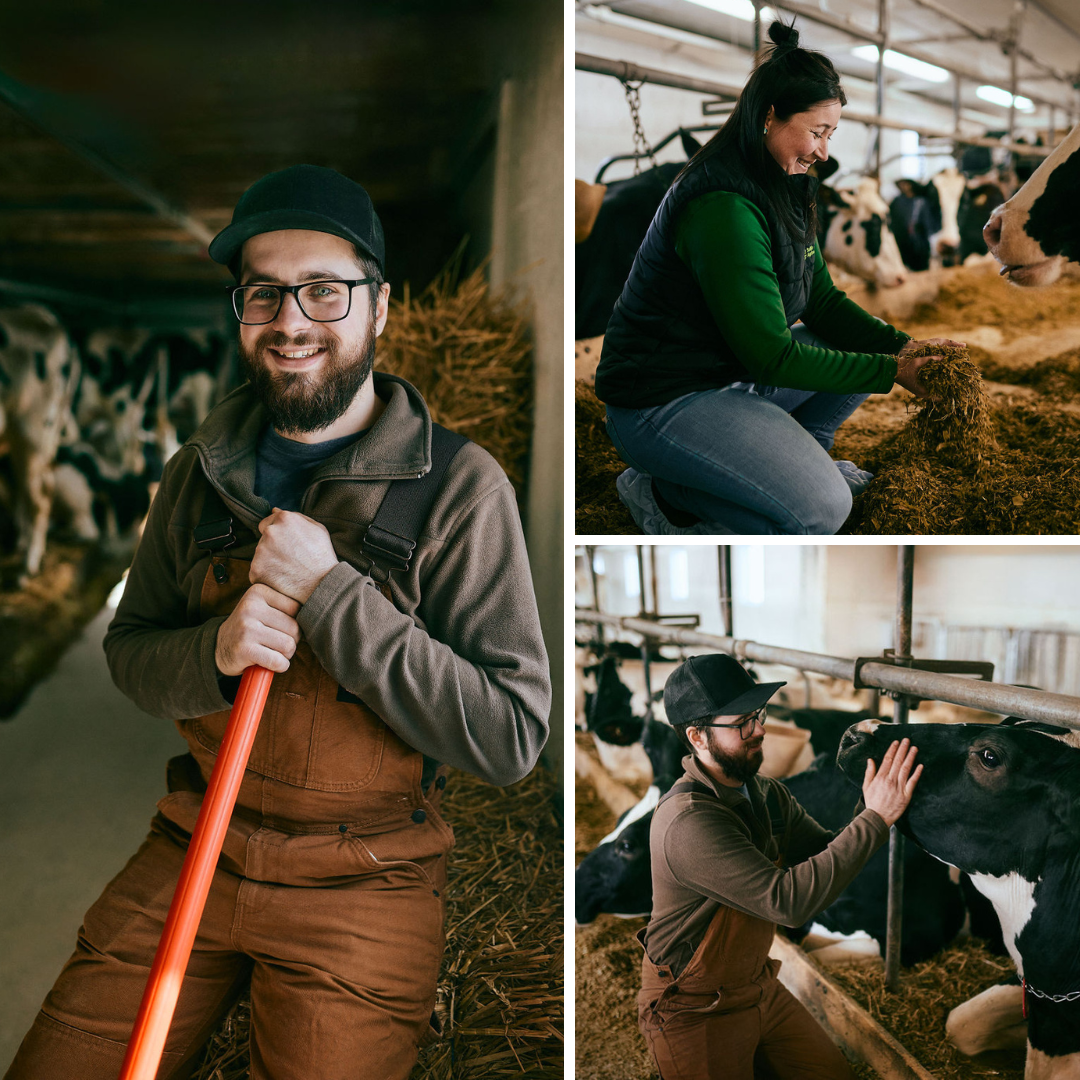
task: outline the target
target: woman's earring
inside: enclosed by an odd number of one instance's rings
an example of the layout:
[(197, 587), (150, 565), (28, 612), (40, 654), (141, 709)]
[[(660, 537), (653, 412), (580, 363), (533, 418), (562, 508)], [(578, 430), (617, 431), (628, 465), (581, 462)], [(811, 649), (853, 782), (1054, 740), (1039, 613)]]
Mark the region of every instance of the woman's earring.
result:
[(768, 132), (768, 128), (767, 125), (764, 129), (764, 135), (766, 135), (767, 137)]

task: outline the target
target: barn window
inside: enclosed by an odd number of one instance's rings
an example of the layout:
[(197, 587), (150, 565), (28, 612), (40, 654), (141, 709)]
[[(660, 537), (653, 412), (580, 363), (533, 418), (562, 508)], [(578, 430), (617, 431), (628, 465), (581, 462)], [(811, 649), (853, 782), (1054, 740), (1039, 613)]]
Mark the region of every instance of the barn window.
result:
[(687, 549), (681, 548), (671, 548), (669, 556), (670, 590), (672, 600), (688, 600), (690, 595), (689, 586), (689, 561)]

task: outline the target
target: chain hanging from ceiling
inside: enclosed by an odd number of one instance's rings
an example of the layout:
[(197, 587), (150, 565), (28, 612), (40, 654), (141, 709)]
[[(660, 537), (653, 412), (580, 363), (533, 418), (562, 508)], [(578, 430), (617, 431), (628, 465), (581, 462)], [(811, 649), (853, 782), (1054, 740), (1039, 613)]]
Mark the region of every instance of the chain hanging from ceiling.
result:
[(651, 160), (653, 168), (657, 166), (655, 155), (645, 136), (640, 119), (640, 89), (643, 84), (643, 80), (633, 80), (621, 79), (627, 103), (629, 108), (634, 129), (633, 137), (634, 141), (634, 176), (639, 175), (641, 171), (641, 159), (647, 157)]

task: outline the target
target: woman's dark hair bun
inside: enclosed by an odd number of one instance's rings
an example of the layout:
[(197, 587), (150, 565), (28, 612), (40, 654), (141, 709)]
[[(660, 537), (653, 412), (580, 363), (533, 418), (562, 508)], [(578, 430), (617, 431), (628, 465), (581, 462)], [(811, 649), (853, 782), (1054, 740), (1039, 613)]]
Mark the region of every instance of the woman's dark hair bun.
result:
[(769, 37), (779, 49), (797, 48), (799, 44), (799, 32), (794, 26), (785, 24), (778, 20), (770, 25), (768, 32)]

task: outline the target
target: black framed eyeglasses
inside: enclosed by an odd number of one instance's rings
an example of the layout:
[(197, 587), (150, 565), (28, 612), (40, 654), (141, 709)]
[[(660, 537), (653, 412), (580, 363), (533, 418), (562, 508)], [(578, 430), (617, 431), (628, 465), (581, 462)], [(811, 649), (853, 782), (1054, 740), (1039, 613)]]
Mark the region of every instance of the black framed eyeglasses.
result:
[(764, 730), (768, 710), (764, 706), (754, 712), (741, 717), (735, 723), (725, 723), (713, 722), (690, 725), (702, 728), (712, 727), (719, 728), (738, 728), (741, 739), (746, 740), (752, 736), (756, 725), (760, 724)]
[(321, 322), (340, 321), (349, 315), (351, 308), (352, 289), (358, 286), (375, 283), (375, 278), (367, 278), (355, 280), (329, 279), (293, 285), (259, 284), (228, 286), (234, 313), (243, 325), (261, 325), (273, 322), (279, 314), (286, 294), (293, 294), (303, 314), (312, 321)]

